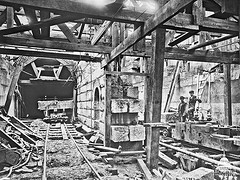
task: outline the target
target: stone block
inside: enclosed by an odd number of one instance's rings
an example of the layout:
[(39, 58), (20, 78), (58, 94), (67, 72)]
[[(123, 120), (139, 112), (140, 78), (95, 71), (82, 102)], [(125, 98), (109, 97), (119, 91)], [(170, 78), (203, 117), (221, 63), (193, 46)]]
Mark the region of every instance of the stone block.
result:
[(129, 100), (129, 111), (130, 113), (134, 113), (143, 112), (144, 106), (143, 100), (139, 100), (133, 99), (134, 100)]
[(129, 126), (129, 131), (130, 141), (140, 141), (145, 140), (145, 129), (143, 125), (131, 125), (133, 126)]
[(110, 139), (115, 142), (120, 142), (129, 141), (129, 130), (128, 126), (111, 126), (111, 135)]
[(111, 112), (114, 113), (124, 113), (128, 112), (128, 100), (122, 99), (112, 99), (111, 102), (112, 102), (111, 105)]
[(131, 98), (138, 99), (139, 94), (138, 87), (129, 87), (127, 90), (127, 97)]
[(123, 89), (120, 85), (120, 87), (113, 87), (111, 88), (112, 98), (123, 98)]
[(213, 180), (214, 178), (214, 170), (202, 167), (199, 168), (194, 170), (190, 172), (185, 174), (180, 178), (177, 179), (180, 180), (189, 180), (191, 179), (194, 180), (192, 179), (197, 180)]

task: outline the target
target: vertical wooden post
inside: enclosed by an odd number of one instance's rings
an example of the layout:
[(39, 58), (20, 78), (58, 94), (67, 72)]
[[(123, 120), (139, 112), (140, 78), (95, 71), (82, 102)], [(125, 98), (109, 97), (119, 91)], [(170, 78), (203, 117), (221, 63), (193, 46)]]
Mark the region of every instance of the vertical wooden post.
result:
[(14, 11), (12, 7), (7, 7), (7, 28), (12, 28), (13, 26), (14, 15)]
[(11, 104), (13, 94), (14, 94), (15, 89), (17, 85), (18, 80), (20, 76), (20, 74), (23, 68), (23, 63), (22, 65), (21, 61), (19, 61), (20, 63), (15, 66), (17, 67), (15, 67), (11, 81), (11, 82), (8, 92), (7, 97), (4, 108), (5, 108), (6, 112), (8, 112)]
[(224, 115), (225, 119), (224, 124), (227, 125), (232, 125), (232, 111), (231, 94), (231, 72), (230, 74), (231, 68), (231, 64), (224, 64), (224, 111), (225, 117)]
[[(153, 54), (151, 59), (147, 63), (146, 71), (151, 76), (146, 79), (145, 100), (146, 103), (145, 108), (145, 116), (146, 122), (150, 123), (161, 122), (161, 113), (162, 97), (163, 75), (164, 64), (165, 42), (165, 30), (158, 28), (152, 33), (152, 40)], [(159, 128), (147, 128), (147, 166), (151, 169), (157, 168), (158, 164), (159, 144)]]
[(110, 74), (106, 74), (105, 77), (105, 107), (104, 111), (105, 115), (104, 114), (105, 120), (105, 140), (104, 145), (110, 147), (111, 145), (110, 134), (111, 118), (112, 118), (111, 115), (111, 76)]

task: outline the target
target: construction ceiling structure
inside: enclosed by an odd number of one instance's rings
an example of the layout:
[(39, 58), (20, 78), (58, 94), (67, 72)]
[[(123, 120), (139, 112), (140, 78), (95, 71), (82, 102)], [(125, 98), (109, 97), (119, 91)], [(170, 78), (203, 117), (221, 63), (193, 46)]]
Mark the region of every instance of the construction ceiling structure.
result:
[[(181, 1), (170, 0), (160, 8), (156, 1), (130, 0), (101, 1), (73, 0), (69, 1), (65, 0), (37, 1), (23, 0), (0, 0), (2, 14), (0, 17), (1, 28), (0, 32), (1, 54), (6, 54), (54, 58), (69, 59), (78, 61), (82, 60), (86, 61), (103, 62), (103, 66), (111, 62), (120, 55), (139, 56), (151, 56), (151, 49), (147, 48), (140, 50), (131, 49), (132, 46), (145, 37), (158, 27), (167, 29), (166, 37), (173, 37), (172, 41), (166, 44), (165, 59), (176, 59), (192, 61), (218, 62), (221, 63), (238, 63), (237, 57), (239, 56), (237, 52), (220, 52), (196, 50), (204, 46), (210, 45), (239, 35), (239, 9), (237, 0), (225, 1), (227, 0), (201, 0), (195, 1), (191, 0)], [(113, 48), (110, 43), (103, 43), (99, 42), (114, 21), (125, 25), (132, 33), (128, 33), (128, 37), (121, 37), (120, 44)], [(174, 48), (181, 42), (194, 35), (200, 35), (202, 32), (209, 32), (209, 41), (198, 44), (188, 49), (178, 48)], [(86, 39), (81, 38), (85, 29)], [(91, 26), (97, 27), (91, 32)], [(110, 56), (102, 56), (103, 53)], [(90, 55), (85, 53), (95, 53)]]
[[(123, 56), (146, 57), (148, 66), (143, 74), (149, 77), (145, 82), (146, 89), (145, 108), (145, 120), (151, 130), (147, 135), (147, 163), (151, 169), (157, 168), (159, 148), (159, 129), (157, 129), (157, 124), (161, 118), (161, 111), (164, 59), (191, 61), (196, 61), (214, 63), (222, 63), (227, 65), (226, 81), (227, 87), (225, 100), (226, 118), (231, 126), (231, 87), (230, 64), (240, 64), (239, 55), (240, 51), (226, 52), (214, 49), (210, 50), (205, 48), (206, 47), (228, 39), (240, 36), (240, 24), (239, 26), (240, 5), (239, 0), (100, 0), (0, 0), (1, 9), (0, 22), (1, 26), (0, 33), (0, 54), (66, 59), (78, 61), (100, 62), (105, 71), (109, 71), (113, 61), (115, 66), (119, 66), (119, 62)], [(105, 145), (108, 146), (110, 141), (110, 128), (111, 116), (108, 109), (106, 110), (105, 117)], [(109, 109), (111, 101), (110, 97), (111, 93), (111, 79), (106, 78), (106, 92), (105, 107)], [(199, 42), (192, 44), (181, 44), (186, 40), (193, 36), (199, 36)], [(121, 69), (120, 67), (112, 69), (116, 71)]]

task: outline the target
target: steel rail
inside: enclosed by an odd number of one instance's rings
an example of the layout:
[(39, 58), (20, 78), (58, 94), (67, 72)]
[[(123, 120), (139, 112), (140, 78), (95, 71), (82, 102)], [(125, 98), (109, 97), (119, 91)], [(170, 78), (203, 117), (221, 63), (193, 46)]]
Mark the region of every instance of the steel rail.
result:
[(68, 129), (65, 123), (64, 124), (65, 128), (71, 139), (81, 155), (89, 166), (94, 173), (97, 177), (99, 180), (104, 180), (102, 178), (96, 170), (92, 165), (90, 162), (79, 147), (78, 146), (76, 142), (71, 134)]
[(46, 163), (47, 159), (47, 146), (48, 136), (49, 134), (50, 124), (48, 124), (46, 134), (45, 141), (44, 150), (44, 154), (43, 167), (43, 171), (42, 180), (47, 180), (46, 170), (46, 166), (48, 165), (46, 165), (47, 161)]

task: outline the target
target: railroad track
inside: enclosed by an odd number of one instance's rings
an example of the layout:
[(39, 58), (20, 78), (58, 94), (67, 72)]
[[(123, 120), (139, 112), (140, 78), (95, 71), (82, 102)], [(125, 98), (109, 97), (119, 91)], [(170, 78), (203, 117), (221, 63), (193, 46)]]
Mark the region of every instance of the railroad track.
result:
[(42, 130), (42, 133), (46, 132), (44, 133), (46, 134), (41, 134), (44, 136), (45, 140), (44, 150), (43, 167), (43, 171), (42, 180), (47, 180), (47, 172), (46, 174), (47, 168), (47, 152), (48, 142), (52, 140), (58, 140), (60, 139), (72, 142), (79, 153), (79, 154), (84, 160), (88, 165), (96, 178), (100, 180), (102, 180), (102, 178), (85, 155), (81, 149), (79, 147), (75, 139), (81, 138), (78, 133), (75, 129), (73, 125), (69, 124), (61, 123), (57, 123), (59, 124), (48, 124), (47, 129)]

